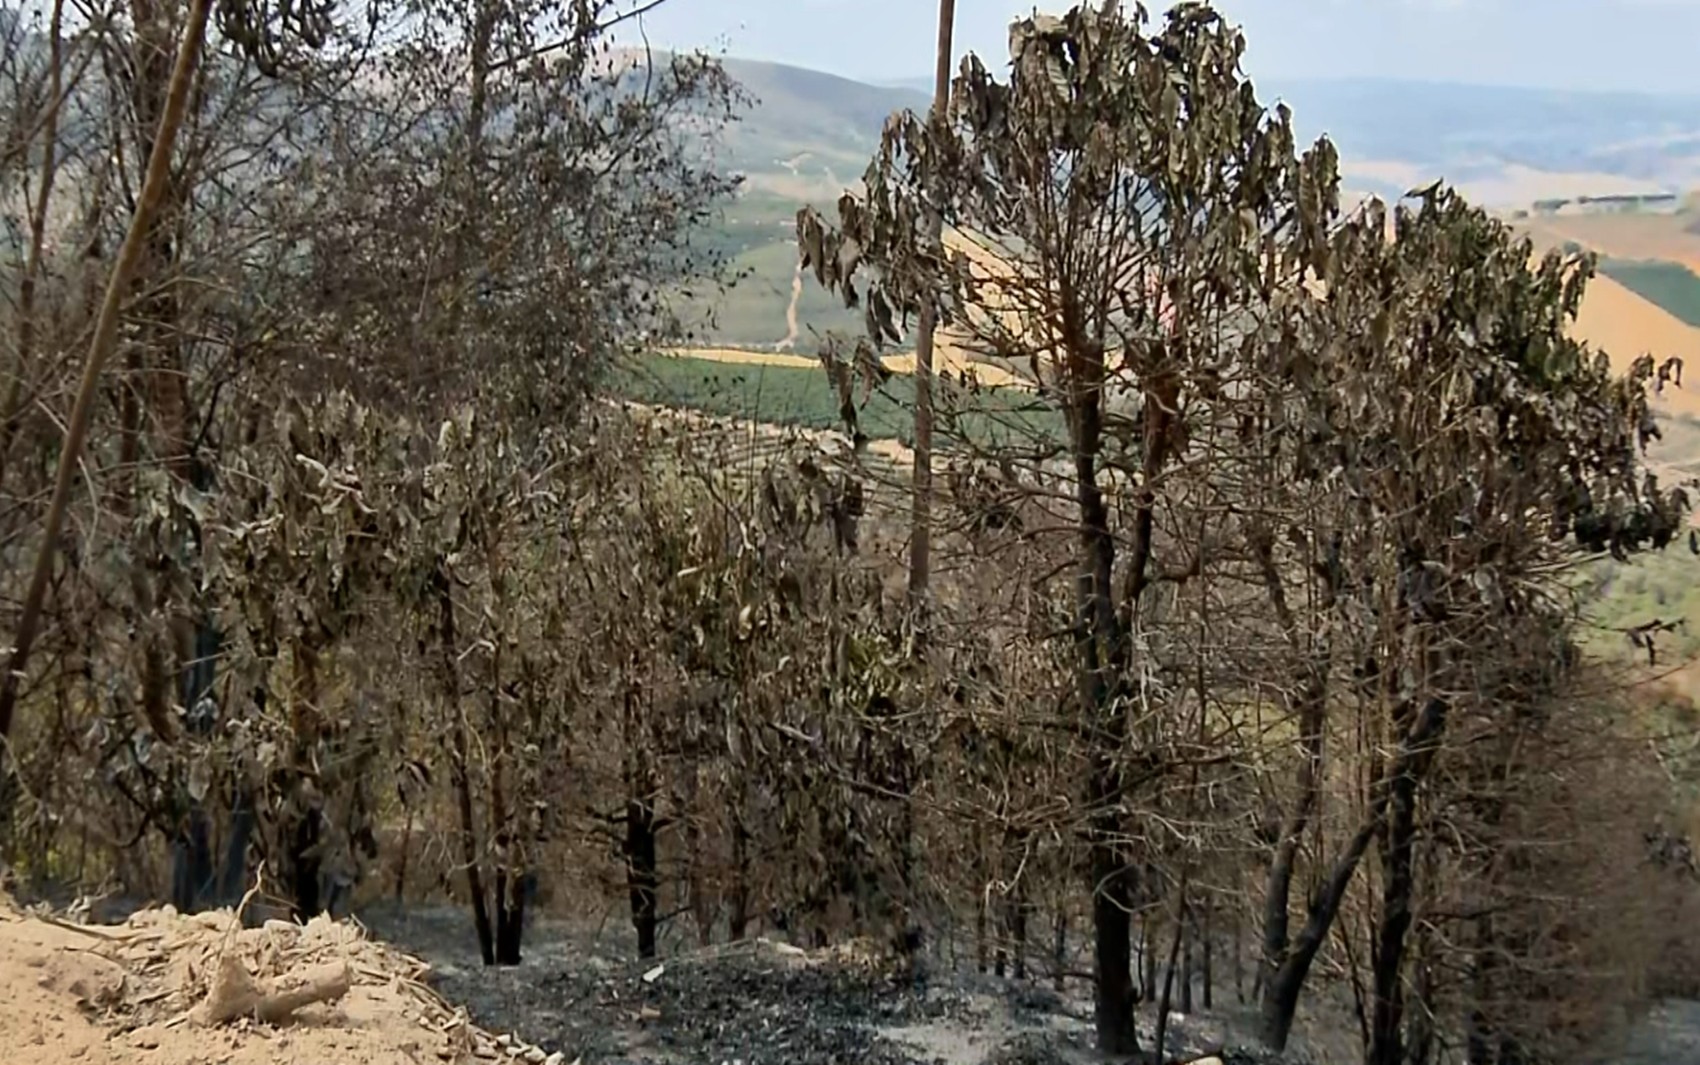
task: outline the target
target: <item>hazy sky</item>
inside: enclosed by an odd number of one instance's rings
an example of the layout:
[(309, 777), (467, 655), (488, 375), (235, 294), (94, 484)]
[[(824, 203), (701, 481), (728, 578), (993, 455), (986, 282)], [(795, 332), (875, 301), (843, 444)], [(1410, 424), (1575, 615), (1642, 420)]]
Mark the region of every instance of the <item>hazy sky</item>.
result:
[[(1700, 94), (1700, 0), (1219, 0), (1218, 7), (1245, 27), (1249, 43), (1247, 65), (1254, 78), (1374, 76), (1579, 89), (1636, 90)], [(782, 61), (866, 80), (885, 80), (930, 75), (937, 0), (670, 0), (644, 20), (652, 44), (668, 48), (703, 48), (744, 57)], [(1011, 18), (1032, 12), (1033, 0), (957, 0), (957, 52), (972, 48), (993, 65), (1007, 61), (1007, 25)], [(1053, 0), (1038, 7), (1055, 13), (1074, 0)], [(1167, 9), (1167, 0), (1146, 4), (1153, 13)]]

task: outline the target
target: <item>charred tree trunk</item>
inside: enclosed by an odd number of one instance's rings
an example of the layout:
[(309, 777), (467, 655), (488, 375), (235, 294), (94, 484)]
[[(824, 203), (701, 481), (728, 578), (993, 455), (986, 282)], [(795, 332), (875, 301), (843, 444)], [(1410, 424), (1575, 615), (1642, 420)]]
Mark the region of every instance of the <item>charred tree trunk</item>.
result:
[(1054, 920), (1054, 932), (1052, 960), (1053, 964), (1053, 987), (1059, 993), (1064, 991), (1066, 987), (1067, 959), (1067, 915), (1059, 911)]
[(1426, 768), (1433, 746), (1444, 728), (1446, 703), (1433, 697), (1425, 703), (1401, 741), (1390, 768), (1376, 783), (1371, 812), (1336, 859), (1325, 881), (1311, 897), (1305, 925), (1275, 966), (1266, 963), (1259, 968), (1263, 983), (1260, 999), (1260, 1040), (1272, 1050), (1285, 1048), (1302, 988), (1312, 964), (1333, 925), (1348, 886), (1371, 842), (1381, 832), (1396, 781), (1409, 778), (1413, 790)]
[[(495, 928), (493, 946), (494, 964), (507, 966), (518, 965), (521, 960), (525, 908), (526, 846), (514, 808), (521, 803), (509, 800), (509, 771), (513, 763), (512, 740), (507, 708), (503, 700), (502, 637), (499, 631), (493, 642), (498, 649), (491, 655), (487, 709), (490, 753), (487, 780), (489, 831), (493, 842)], [(493, 546), (489, 551), (492, 595), (500, 603), (505, 593), (499, 554)], [(515, 773), (514, 788), (523, 788), (522, 774)]]
[(1365, 1065), (1403, 1065), (1404, 1053), (1401, 1036), (1404, 1013), (1404, 987), (1401, 978), (1409, 931), (1412, 923), (1417, 777), (1413, 766), (1393, 779), (1383, 847), (1381, 912), (1373, 964), (1373, 1004), (1371, 1024), (1371, 1044)]
[(1098, 1047), (1105, 1054), (1138, 1054), (1138, 1041), (1134, 1021), (1135, 992), (1132, 970), (1131, 943), (1131, 908), (1124, 864), (1111, 840), (1115, 831), (1104, 824), (1120, 820), (1112, 815), (1103, 815), (1094, 831), (1096, 839), (1090, 851), (1094, 877), (1093, 914), (1096, 988), (1094, 1013)]
[(1301, 991), (1311, 965), (1325, 940), (1350, 882), (1372, 838), (1377, 818), (1359, 828), (1342, 855), (1337, 858), (1328, 878), (1310, 900), (1307, 920), (1299, 935), (1273, 965), (1266, 961), (1260, 968), (1260, 1039), (1268, 1048), (1279, 1051), (1286, 1047)]
[(657, 818), (654, 806), (652, 780), (644, 748), (638, 704), (640, 694), (636, 684), (627, 686), (624, 709), (627, 799), (624, 819), (626, 831), (623, 849), (626, 866), (631, 920), (637, 937), (640, 958), (654, 958), (657, 949), (658, 904)]
[(497, 902), (494, 952), (496, 965), (512, 966), (520, 964), (522, 957), (522, 944), (529, 883), (534, 874), (526, 873), (512, 878), (505, 872), (498, 872), (495, 885)]
[(1417, 974), (1415, 986), (1417, 1008), (1409, 1011), (1404, 1061), (1408, 1065), (1430, 1065), (1435, 1060), (1438, 1039), (1434, 1024), (1434, 981), (1428, 959), (1431, 944), (1420, 941), (1426, 939), (1419, 931), (1419, 942), (1414, 952)]
[(1123, 696), (1130, 664), (1129, 634), (1150, 578), (1156, 502), (1155, 486), (1169, 460), (1174, 412), (1179, 409), (1178, 379), (1172, 373), (1156, 371), (1146, 375), (1140, 484), (1121, 600), (1117, 605), (1114, 584), (1117, 543), (1110, 530), (1109, 513), (1098, 481), (1097, 462), (1102, 449), (1106, 372), (1102, 339), (1083, 336), (1079, 321), (1067, 321), (1068, 392), (1066, 404), (1074, 463), (1079, 565), (1075, 584), (1077, 697), (1085, 726), (1094, 742), (1088, 759), (1086, 796), (1088, 865), (1092, 881), (1096, 992), (1094, 1016), (1098, 1050), (1107, 1054), (1130, 1055), (1140, 1053), (1133, 1011), (1137, 1000), (1131, 953), (1132, 869), (1124, 849), (1125, 828), (1121, 814), (1128, 782), (1124, 766), (1130, 725)]
[(1140, 919), (1139, 945), (1138, 949), (1139, 969), (1138, 999), (1142, 1001), (1154, 1001), (1157, 997), (1157, 972), (1155, 943), (1156, 913), (1148, 911)]
[(1015, 885), (1015, 893), (1011, 913), (1011, 928), (1010, 932), (1012, 959), (1012, 976), (1018, 980), (1024, 980), (1027, 975), (1027, 947), (1029, 916), (1030, 907), (1027, 898), (1025, 878), (1021, 878)]
[(1182, 1013), (1189, 1014), (1193, 1013), (1193, 988), (1195, 977), (1196, 943), (1190, 921), (1183, 922), (1178, 932), (1181, 942), (1181, 968), (1180, 1009)]
[(628, 870), (628, 886), (632, 924), (637, 935), (639, 956), (646, 959), (655, 957), (657, 946), (658, 908), (657, 836), (653, 805), (643, 797), (635, 797), (628, 800), (626, 811), (626, 835), (625, 848)]
[(686, 903), (691, 914), (699, 948), (707, 948), (711, 942), (715, 918), (710, 874), (708, 870), (700, 811), (701, 780), (693, 743), (685, 764), (681, 769), (684, 785), (683, 794), (674, 795), (675, 807), (680, 813), (685, 855), (685, 879)]
[(1213, 1008), (1213, 932), (1211, 916), (1212, 906), (1207, 901), (1201, 908), (1200, 913), (1201, 931), (1199, 937), (1199, 945), (1201, 953), (1202, 1007), (1206, 1012)]
[[(1290, 923), (1291, 891), (1301, 844), (1316, 807), (1320, 788), (1331, 650), (1328, 640), (1313, 648), (1302, 647), (1301, 627), (1293, 616), (1273, 553), (1273, 537), (1265, 532), (1254, 541), (1253, 547), (1269, 601), (1291, 648), (1304, 659), (1295, 709), (1299, 727), (1300, 752), (1294, 804), (1281, 825), (1267, 873), (1264, 896), (1263, 937), (1260, 967), (1262, 990), (1262, 1038), (1272, 1049), (1284, 1049), (1300, 988), (1308, 972), (1310, 961), (1303, 953), (1321, 946), (1302, 934), (1300, 943), (1291, 942)], [(1323, 915), (1316, 904), (1339, 905), (1331, 890), (1312, 900), (1311, 917), (1331, 924), (1332, 914)], [(1341, 895), (1361, 856), (1361, 849), (1343, 869), (1345, 880), (1340, 885)], [(1323, 587), (1325, 609), (1332, 607), (1333, 584), (1329, 579)]]
[(290, 705), (292, 756), (289, 766), (279, 772), (283, 773), (282, 791), (294, 797), (292, 818), (281, 825), (285, 851), (283, 865), (296, 919), (304, 922), (324, 911), (321, 889), (323, 815), (314, 793), (307, 786), (320, 733), (317, 649), (301, 641), (294, 648), (295, 692)]
[(405, 891), (409, 857), (411, 849), (411, 839), (416, 815), (410, 804), (406, 809), (402, 837), (398, 848), (397, 865), (394, 890), (394, 900), (399, 905), (405, 901)]
[(323, 912), (320, 888), (320, 862), (317, 856), (321, 836), (319, 818), (316, 811), (309, 811), (293, 823), (287, 844), (289, 852), (290, 889), (296, 920), (304, 921)]
[(1232, 932), (1231, 962), (1236, 1003), (1244, 1006), (1246, 999), (1244, 983), (1242, 931), (1242, 922), (1236, 909), (1233, 919)]
[[(173, 848), (174, 905), (183, 913), (197, 913), (203, 902), (215, 898), (218, 886), (212, 859), (211, 822), (203, 799), (190, 795), (186, 832)], [(210, 704), (216, 674), (215, 665), (222, 644), (221, 635), (204, 614), (194, 631), (192, 657), (183, 670), (182, 685), (182, 705), (188, 710), (187, 723), (191, 735), (203, 740), (210, 736), (217, 724), (217, 713)]]
[(1164, 968), (1163, 983), (1158, 996), (1153, 1056), (1157, 1062), (1165, 1062), (1168, 1024), (1173, 986), (1179, 951), (1184, 935), (1187, 918), (1185, 900), (1186, 874), (1183, 870), (1177, 898), (1178, 903), (1175, 926)]
[(438, 600), (441, 665), (446, 709), (449, 717), (451, 785), (455, 795), (460, 826), (460, 850), (481, 957), (486, 966), (496, 963), (494, 935), (480, 866), (477, 827), (470, 775), (469, 741), (461, 703), (459, 660), (451, 578), (445, 561), (439, 560), (433, 579)]
[(732, 882), (729, 894), (728, 933), (730, 942), (738, 942), (746, 938), (750, 912), (749, 833), (743, 815), (741, 793), (738, 807), (732, 811), (731, 855), (732, 859)]
[[(217, 890), (220, 905), (236, 908), (247, 888), (249, 847), (257, 825), (254, 792), (247, 786), (238, 782), (234, 790), (230, 834), (226, 841)], [(269, 698), (268, 688), (262, 683), (254, 688), (251, 696), (256, 715), (264, 715)], [(271, 658), (276, 656), (276, 644), (265, 640), (259, 648), (262, 657)]]
[(1131, 955), (1131, 871), (1122, 849), (1124, 830), (1120, 813), (1125, 779), (1120, 761), (1127, 734), (1127, 719), (1111, 694), (1120, 681), (1119, 659), (1123, 642), (1111, 595), (1115, 545), (1108, 530), (1108, 515), (1095, 477), (1101, 414), (1096, 398), (1077, 407), (1077, 493), (1081, 516), (1081, 565), (1076, 584), (1079, 615), (1078, 682), (1080, 703), (1094, 732), (1100, 737), (1088, 760), (1088, 861), (1092, 880), (1095, 994), (1094, 1016), (1098, 1050), (1106, 1054), (1131, 1055), (1140, 1051), (1133, 1015), (1136, 998)]
[(920, 922), (916, 912), (918, 896), (917, 877), (915, 793), (917, 779), (921, 771), (907, 743), (899, 741), (894, 757), (894, 773), (900, 795), (896, 839), (898, 870), (897, 897), (892, 912), (893, 927), (891, 931), (904, 972), (913, 977), (922, 941)]
[(1495, 1065), (1496, 1038), (1489, 1005), (1494, 994), (1497, 944), (1494, 939), (1492, 914), (1478, 917), (1475, 923), (1475, 940), (1471, 963), (1471, 1006), (1466, 1023), (1465, 1042), (1465, 1065)]

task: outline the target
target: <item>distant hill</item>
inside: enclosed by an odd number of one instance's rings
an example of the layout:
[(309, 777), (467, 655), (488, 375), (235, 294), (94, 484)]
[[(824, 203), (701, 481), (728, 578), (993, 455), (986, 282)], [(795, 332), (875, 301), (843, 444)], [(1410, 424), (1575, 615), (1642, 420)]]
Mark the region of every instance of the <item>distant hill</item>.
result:
[(1259, 86), (1264, 100), (1284, 99), (1293, 109), (1297, 128), (1307, 140), (1326, 131), (1342, 150), (1346, 178), (1355, 186), (1393, 195), (1404, 191), (1406, 180), (1425, 182), (1441, 176), (1485, 203), (1523, 204), (1549, 196), (1613, 194), (1619, 192), (1681, 191), (1700, 182), (1700, 97), (1591, 92), (1368, 79), (1270, 81)]
[(751, 188), (807, 199), (836, 197), (845, 186), (858, 181), (879, 141), (887, 116), (906, 108), (924, 112), (930, 101), (929, 95), (908, 88), (875, 86), (808, 69), (767, 62), (730, 58), (723, 60), (725, 68), (754, 99), (751, 109), (725, 133), (720, 155), (728, 164), (746, 172)]
[[(1391, 197), (1441, 176), (1486, 204), (1524, 206), (1538, 198), (1681, 190), (1700, 184), (1700, 97), (1610, 92), (1586, 92), (1384, 79), (1265, 79), (1257, 82), (1260, 97), (1269, 105), (1283, 100), (1293, 109), (1296, 128), (1304, 142), (1326, 132), (1342, 151), (1344, 178), (1355, 189)], [(891, 83), (924, 94), (930, 93), (931, 78), (918, 76)]]
[[(1540, 199), (1658, 192), (1679, 193), (1700, 184), (1700, 98), (1481, 86), (1388, 80), (1270, 80), (1258, 84), (1265, 103), (1288, 102), (1303, 140), (1327, 132), (1341, 149), (1343, 182), (1351, 193), (1395, 197), (1442, 177), (1476, 201), (1492, 207), (1525, 208)], [(854, 326), (855, 316), (836, 311), (805, 281), (799, 303), (793, 305), (795, 249), (789, 246), (790, 218), (801, 203), (826, 204), (858, 179), (876, 145), (886, 116), (902, 107), (922, 111), (930, 102), (931, 77), (918, 75), (879, 86), (781, 64), (729, 58), (725, 67), (755, 97), (755, 104), (725, 136), (720, 157), (747, 175), (747, 195), (730, 214), (741, 236), (735, 248), (752, 275), (705, 335), (715, 343), (765, 345), (790, 336), (799, 351), (810, 348), (809, 326)], [(792, 334), (784, 320), (787, 307), (799, 312), (801, 333)]]
[(794, 154), (801, 149), (832, 153), (860, 171), (889, 114), (905, 108), (924, 110), (931, 103), (928, 93), (907, 87), (885, 87), (872, 85), (813, 70), (769, 62), (730, 58), (723, 60), (724, 68), (756, 99), (755, 109), (733, 136), (733, 144), (770, 150), (769, 155)]

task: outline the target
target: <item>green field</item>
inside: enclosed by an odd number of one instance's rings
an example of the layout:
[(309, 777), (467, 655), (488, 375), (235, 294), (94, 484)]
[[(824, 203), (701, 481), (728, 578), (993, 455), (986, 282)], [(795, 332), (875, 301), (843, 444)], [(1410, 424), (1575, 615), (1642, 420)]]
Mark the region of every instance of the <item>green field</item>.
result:
[(1660, 636), (1659, 641), (1664, 660), (1671, 662), (1700, 655), (1700, 564), (1690, 551), (1684, 539), (1659, 552), (1650, 552), (1637, 556), (1628, 564), (1607, 560), (1590, 564), (1581, 584), (1592, 628), (1588, 642), (1597, 650), (1610, 653), (1632, 653), (1623, 630), (1657, 620), (1688, 622), (1687, 630)]
[(1603, 258), (1599, 264), (1602, 273), (1691, 326), (1700, 326), (1700, 278), (1681, 264), (1662, 261)]
[[(842, 428), (836, 395), (822, 370), (814, 368), (729, 363), (695, 358), (652, 355), (622, 369), (613, 384), (617, 393), (635, 401), (817, 430)], [(1060, 415), (1025, 391), (989, 387), (976, 394), (941, 390), (936, 442), (944, 449), (962, 445), (992, 446), (1061, 440), (1064, 430)], [(859, 427), (870, 438), (911, 442), (913, 415), (909, 400), (911, 386), (907, 377), (896, 376), (882, 389), (873, 392), (859, 408)]]

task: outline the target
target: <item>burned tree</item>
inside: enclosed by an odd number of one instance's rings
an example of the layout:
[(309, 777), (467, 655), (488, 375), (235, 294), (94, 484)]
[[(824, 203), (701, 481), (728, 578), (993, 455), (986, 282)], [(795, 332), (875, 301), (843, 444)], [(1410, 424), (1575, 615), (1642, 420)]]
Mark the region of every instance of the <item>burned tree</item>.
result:
[[(1133, 888), (1124, 812), (1131, 796), (1165, 769), (1158, 742), (1162, 724), (1134, 713), (1147, 663), (1139, 661), (1150, 591), (1170, 569), (1159, 556), (1160, 522), (1174, 469), (1184, 458), (1195, 423), (1233, 405), (1223, 387), (1246, 329), (1291, 293), (1298, 272), (1321, 245), (1324, 205), (1334, 194), (1331, 148), (1297, 158), (1286, 114), (1265, 112), (1238, 71), (1243, 39), (1207, 7), (1185, 3), (1149, 34), (1142, 14), (1126, 18), (1113, 6), (1021, 21), (1012, 28), (1012, 78), (1002, 85), (970, 56), (954, 86), (948, 122), (931, 128), (911, 115), (895, 116), (864, 179), (867, 196), (841, 200), (836, 229), (809, 211), (798, 218), (804, 263), (851, 305), (863, 304), (875, 342), (898, 339), (897, 322), (930, 305), (942, 321), (967, 332), (984, 355), (1027, 370), (1033, 388), (1067, 425), (1066, 458), (1043, 471), (1067, 485), (1074, 520), (1075, 694), (1079, 728), (1088, 748), (1086, 807), (1094, 910), (1098, 1045), (1112, 1053), (1135, 1050), (1129, 916)], [(991, 273), (961, 254), (948, 257), (921, 239), (922, 219), (931, 211), (990, 251)], [(1113, 475), (1132, 480), (1131, 496), (1112, 508), (1106, 495)]]

